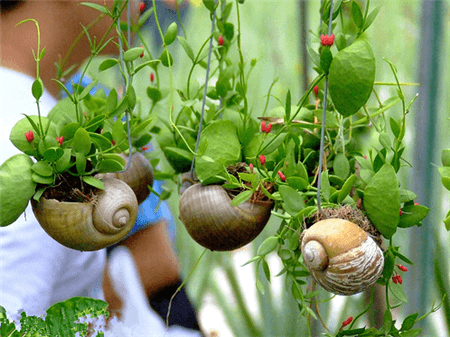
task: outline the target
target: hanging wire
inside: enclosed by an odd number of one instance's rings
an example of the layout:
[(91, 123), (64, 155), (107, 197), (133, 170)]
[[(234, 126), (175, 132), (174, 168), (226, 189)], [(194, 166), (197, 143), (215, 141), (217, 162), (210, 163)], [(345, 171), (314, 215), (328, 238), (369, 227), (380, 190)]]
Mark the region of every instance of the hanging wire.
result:
[[(318, 210), (322, 215), (325, 219), (329, 217), (325, 213), (321, 207), (321, 181), (323, 161), (324, 151), (324, 146), (326, 114), (327, 99), (328, 83), (328, 76), (326, 76), (325, 79), (323, 106), (322, 120), (321, 131), (320, 148), (319, 155), (318, 180), (317, 189), (317, 202)], [(332, 32), (333, 3), (333, 0), (330, 0), (330, 11), (328, 29), (328, 36), (330, 36)]]
[[(205, 79), (204, 92), (202, 103), (201, 116), (200, 115), (199, 127), (195, 148), (195, 153), (192, 162), (191, 166), (190, 175), (191, 179), (194, 179), (194, 174), (195, 154), (197, 153), (202, 129), (203, 120), (206, 101), (207, 91), (207, 87), (209, 79), (209, 75), (211, 59), (212, 50), (213, 42), (213, 35), (215, 28), (215, 9), (212, 16), (212, 23), (210, 43), (209, 49), (207, 66)], [(215, 0), (214, 6), (216, 6), (218, 0)]]
[[(131, 135), (129, 119), (129, 109), (126, 109), (125, 113), (125, 117), (127, 129), (127, 135), (129, 152), (128, 161), (126, 167), (122, 170), (117, 172), (120, 173), (125, 172), (130, 168), (132, 159), (132, 150)], [(120, 15), (117, 20), (117, 24), (119, 32), (119, 59), (123, 70), (124, 66), (123, 52), (122, 41), (120, 35), (121, 30), (120, 25)], [(131, 35), (130, 22), (131, 24), (130, 15), (131, 10), (130, 6), (130, 1), (127, 2), (127, 40), (129, 44), (131, 40)], [(127, 92), (126, 88), (126, 84), (125, 82), (123, 93), (123, 97), (126, 97)]]

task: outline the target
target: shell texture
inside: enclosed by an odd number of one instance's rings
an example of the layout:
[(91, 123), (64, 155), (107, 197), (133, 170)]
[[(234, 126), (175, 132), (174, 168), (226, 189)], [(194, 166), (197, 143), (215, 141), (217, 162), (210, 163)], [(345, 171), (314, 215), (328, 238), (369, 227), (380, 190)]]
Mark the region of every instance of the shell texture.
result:
[[(320, 221), (304, 232), (301, 245), (304, 261), (314, 279), (325, 289), (330, 292), (341, 295), (352, 295), (364, 291), (376, 282), (382, 271), (384, 266), (384, 257), (382, 251), (372, 238), (356, 225), (348, 221), (339, 219), (330, 219)], [(337, 232), (340, 226), (341, 230)], [(317, 228), (314, 227), (318, 224)]]
[(211, 250), (226, 251), (237, 249), (249, 243), (262, 231), (271, 215), (272, 203), (263, 205), (245, 202), (237, 206), (231, 206), (230, 203), (232, 199), (224, 189), (218, 185), (210, 185), (204, 186), (200, 183), (191, 186), (182, 194), (179, 205), (180, 215), (180, 219), (183, 223), (191, 237), (202, 246)]
[(131, 231), (137, 216), (138, 206), (135, 194), (127, 184), (117, 179), (104, 179), (105, 190), (100, 192), (95, 203), (62, 202), (52, 199), (41, 198), (39, 202), (32, 200), (33, 211), (42, 228), (54, 239), (64, 246), (81, 251), (92, 251), (104, 248), (120, 241)]

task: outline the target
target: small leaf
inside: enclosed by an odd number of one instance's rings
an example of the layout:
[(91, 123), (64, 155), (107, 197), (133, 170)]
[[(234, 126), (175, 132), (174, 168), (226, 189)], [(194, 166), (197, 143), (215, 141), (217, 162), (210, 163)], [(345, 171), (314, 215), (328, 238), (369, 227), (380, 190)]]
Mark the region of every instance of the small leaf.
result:
[(390, 124), (391, 130), (395, 137), (398, 138), (400, 134), (400, 126), (391, 116), (390, 118)]
[(230, 204), (232, 206), (237, 206), (242, 203), (246, 202), (253, 194), (253, 191), (251, 190), (247, 190), (242, 192), (235, 197), (233, 199)]
[(418, 317), (418, 313), (414, 313), (406, 317), (403, 322), (400, 330), (404, 331), (412, 329), (413, 325), (414, 326), (416, 318)]
[(123, 165), (119, 162), (113, 159), (102, 159), (104, 160), (100, 161), (98, 168), (99, 173), (114, 172), (120, 171), (123, 169)]
[(63, 156), (64, 152), (64, 150), (59, 147), (51, 147), (53, 148), (48, 148), (43, 154), (44, 159), (48, 161), (49, 162), (54, 162), (61, 158)]
[(350, 172), (350, 167), (349, 162), (345, 154), (341, 153), (338, 153), (335, 158), (333, 164), (333, 169), (336, 175), (342, 179), (345, 180), (348, 176)]
[(171, 44), (175, 41), (175, 39), (177, 36), (178, 27), (176, 22), (172, 22), (169, 26), (164, 36), (164, 44), (167, 46)]
[(86, 159), (85, 154), (81, 152), (77, 152), (76, 155), (76, 167), (78, 174), (84, 174), (87, 163)]
[(107, 8), (108, 7), (103, 6), (93, 3), (84, 2), (80, 4), (89, 7), (90, 7), (99, 11), (102, 13), (107, 14), (109, 16), (111, 16), (111, 14)]
[(91, 145), (91, 141), (89, 133), (83, 128), (78, 128), (74, 135), (72, 145), (73, 149), (78, 153), (82, 153), (86, 156), (90, 151)]
[(56, 162), (56, 172), (59, 173), (63, 172), (69, 168), (71, 163), (71, 154), (72, 150), (67, 148), (67, 149), (62, 150), (64, 151), (64, 153)]
[(450, 167), (450, 149), (444, 149), (442, 152), (441, 157), (442, 165), (448, 167)]
[(177, 37), (180, 43), (187, 55), (192, 61), (193, 63), (195, 60), (195, 56), (192, 49), (188, 43), (187, 40), (180, 36)]
[(263, 295), (265, 294), (264, 284), (262, 282), (259, 278), (256, 281), (256, 287), (259, 292)]
[(324, 47), (320, 55), (320, 67), (326, 75), (327, 74), (328, 74), (330, 66), (332, 62), (333, 58), (332, 52), (331, 52), (330, 48), (326, 47)]
[(355, 182), (357, 177), (353, 174), (346, 180), (342, 188), (339, 192), (337, 202), (338, 203), (340, 204), (347, 196), (350, 192), (352, 187)]
[(164, 49), (161, 54), (159, 59), (160, 59), (162, 64), (166, 67), (169, 67), (169, 63), (170, 61), (170, 66), (173, 66), (173, 59), (171, 54), (165, 49)]
[(152, 87), (147, 87), (147, 94), (149, 98), (153, 101), (153, 104), (155, 104), (162, 99), (162, 95), (159, 89)]
[(108, 69), (118, 64), (119, 62), (119, 60), (118, 59), (110, 58), (105, 60), (99, 65), (99, 71), (103, 71)]
[(263, 256), (266, 255), (271, 252), (277, 247), (279, 242), (278, 237), (273, 236), (269, 236), (271, 237), (266, 238), (259, 247), (257, 251), (257, 255), (259, 256)]
[(355, 24), (358, 29), (362, 29), (363, 23), (364, 25), (363, 14), (361, 8), (357, 2), (353, 0), (352, 5), (352, 14), (353, 20)]
[(370, 26), (373, 22), (379, 13), (380, 10), (382, 6), (381, 5), (377, 7), (367, 16), (367, 17), (364, 24), (363, 28), (363, 32), (364, 31), (370, 27)]
[(114, 89), (112, 89), (109, 94), (105, 105), (106, 111), (108, 115), (112, 114), (115, 110), (117, 106), (118, 100), (117, 91)]
[(84, 182), (90, 185), (99, 189), (104, 190), (105, 188), (105, 187), (102, 181), (91, 176), (83, 176), (82, 179)]
[(379, 141), (382, 146), (387, 149), (390, 149), (391, 145), (389, 136), (384, 132), (383, 132), (379, 134)]
[(284, 203), (287, 208), (286, 210), (290, 210), (293, 214), (294, 216), (303, 209), (304, 209), (304, 201), (302, 195), (293, 188), (289, 186), (284, 185), (280, 185), (279, 187), (279, 191)]
[(54, 178), (53, 176), (47, 177), (49, 176), (42, 176), (36, 173), (32, 173), (32, 179), (35, 183), (42, 184), (50, 185), (54, 183)]
[(124, 61), (129, 62), (133, 61), (140, 57), (140, 55), (144, 52), (144, 48), (142, 47), (136, 47), (128, 50), (123, 54), (123, 57)]
[(430, 209), (422, 205), (407, 205), (403, 207), (402, 212), (398, 226), (398, 227), (405, 228), (411, 227), (415, 225), (420, 226), (420, 222), (428, 215), (429, 210)]
[(300, 191), (307, 189), (308, 185), (309, 186), (308, 182), (304, 180), (305, 179), (299, 177), (291, 176), (292, 177), (287, 177), (286, 181), (288, 184), (290, 186)]
[(32, 91), (33, 97), (37, 100), (39, 100), (41, 97), (43, 93), (44, 87), (42, 80), (39, 78), (35, 80), (32, 85)]
[(263, 269), (265, 275), (267, 280), (270, 282), (270, 277), (271, 277), (270, 273), (270, 269), (268, 264), (266, 260), (265, 259), (261, 259), (261, 261)]
[(438, 167), (438, 170), (441, 176), (441, 181), (443, 185), (446, 189), (450, 190), (450, 167), (446, 166), (442, 167)]
[(291, 102), (291, 94), (289, 89), (286, 96), (285, 111), (285, 122), (288, 122), (290, 120)]
[(116, 144), (120, 144), (123, 141), (127, 139), (127, 135), (124, 129), (124, 126), (121, 120), (117, 120), (113, 125), (112, 136), (113, 134), (113, 140), (114, 140)]
[(321, 193), (324, 198), (328, 201), (329, 200), (331, 195), (331, 190), (328, 175), (328, 170), (322, 173), (321, 180)]
[(407, 303), (408, 301), (406, 296), (403, 290), (403, 288), (401, 284), (396, 284), (392, 282), (390, 282), (389, 285), (389, 289), (395, 297), (403, 303)]

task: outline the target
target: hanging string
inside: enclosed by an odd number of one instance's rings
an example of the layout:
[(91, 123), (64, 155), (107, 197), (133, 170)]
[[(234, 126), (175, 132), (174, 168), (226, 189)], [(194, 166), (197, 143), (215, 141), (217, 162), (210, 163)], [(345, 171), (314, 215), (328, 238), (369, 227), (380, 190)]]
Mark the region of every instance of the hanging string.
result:
[[(127, 129), (127, 136), (129, 152), (128, 161), (125, 168), (117, 173), (121, 173), (127, 171), (131, 165), (132, 157), (132, 150), (131, 135), (129, 119), (129, 111), (127, 108), (125, 112), (125, 117)], [(119, 59), (123, 70), (124, 66), (122, 42), (120, 35), (121, 30), (120, 25), (120, 17), (119, 15), (117, 22), (119, 33)], [(130, 17), (131, 8), (130, 7), (130, 0), (127, 3), (127, 40), (129, 45), (131, 40)], [(126, 87), (126, 82), (125, 84), (123, 93), (123, 97), (126, 97), (127, 92)]]
[[(199, 124), (199, 129), (197, 134), (197, 138), (195, 148), (195, 153), (192, 162), (191, 166), (190, 175), (191, 179), (195, 179), (194, 174), (195, 154), (197, 153), (202, 129), (203, 120), (206, 101), (207, 91), (207, 87), (209, 79), (210, 66), (213, 43), (213, 35), (215, 28), (215, 9), (212, 16), (212, 25), (210, 43), (208, 57), (206, 73), (205, 79), (204, 92), (202, 103), (201, 114)], [(215, 0), (215, 7), (217, 4), (217, 0)]]
[[(328, 218), (327, 216), (321, 207), (321, 182), (323, 161), (324, 151), (324, 145), (326, 117), (327, 96), (328, 86), (328, 76), (326, 76), (325, 79), (323, 106), (322, 120), (321, 131), (320, 148), (319, 155), (318, 180), (317, 189), (317, 202), (318, 210), (324, 218)], [(328, 29), (328, 36), (330, 36), (332, 32), (333, 3), (333, 0), (330, 0), (330, 9)]]

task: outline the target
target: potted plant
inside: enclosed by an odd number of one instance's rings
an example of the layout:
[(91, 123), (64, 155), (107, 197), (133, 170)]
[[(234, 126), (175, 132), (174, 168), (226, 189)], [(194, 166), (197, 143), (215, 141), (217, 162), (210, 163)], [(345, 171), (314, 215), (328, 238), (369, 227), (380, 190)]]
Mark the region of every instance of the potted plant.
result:
[[(126, 93), (121, 97), (112, 89), (107, 96), (102, 90), (93, 95), (89, 94), (96, 82), (84, 87), (79, 83), (73, 85), (72, 93), (60, 80), (56, 80), (69, 97), (60, 100), (47, 117), (41, 116), (39, 108), (39, 100), (43, 92), (43, 84), (39, 76), (39, 71), (31, 89), (37, 104), (37, 115), (24, 117), (11, 130), (10, 141), (23, 153), (11, 157), (1, 165), (1, 226), (10, 225), (22, 214), (30, 200), (37, 219), (45, 231), (56, 240), (67, 247), (80, 250), (97, 250), (116, 243), (127, 235), (136, 221), (138, 204), (147, 198), (153, 179), (152, 170), (148, 161), (137, 152), (133, 155), (139, 143), (148, 139), (149, 119), (143, 120), (133, 117), (132, 113), (136, 103), (132, 79), (133, 75), (155, 61), (144, 63), (139, 61), (144, 48), (139, 47), (121, 51), (120, 61), (124, 62), (123, 74), (126, 84)], [(106, 35), (98, 42), (89, 38), (89, 33), (85, 31), (91, 45), (92, 56), (83, 70), (84, 75), (93, 57), (111, 40), (106, 40)], [(114, 19), (118, 18), (127, 5), (116, 2), (111, 10), (106, 7), (101, 7)], [(119, 59), (110, 59), (101, 65), (101, 69), (106, 69), (119, 63)], [(36, 56), (37, 69), (46, 49), (39, 50), (39, 42)], [(126, 40), (118, 28), (120, 42), (126, 45)], [(95, 8), (96, 4), (85, 4)], [(38, 31), (40, 26), (35, 21)]]

